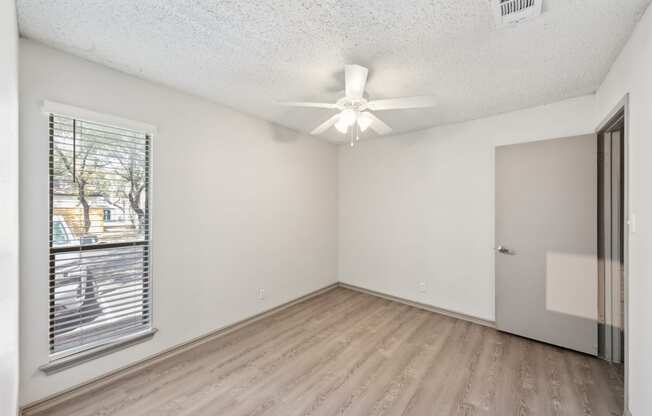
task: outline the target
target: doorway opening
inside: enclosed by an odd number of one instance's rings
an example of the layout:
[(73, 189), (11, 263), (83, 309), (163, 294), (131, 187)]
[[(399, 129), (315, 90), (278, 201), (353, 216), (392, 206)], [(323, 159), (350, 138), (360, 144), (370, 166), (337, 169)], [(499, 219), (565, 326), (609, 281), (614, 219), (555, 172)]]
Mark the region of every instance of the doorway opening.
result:
[(598, 132), (598, 254), (598, 355), (609, 362), (623, 363), (625, 352), (625, 252), (626, 248), (625, 235), (626, 226), (625, 203), (625, 166), (626, 162), (625, 151), (625, 107), (620, 107)]

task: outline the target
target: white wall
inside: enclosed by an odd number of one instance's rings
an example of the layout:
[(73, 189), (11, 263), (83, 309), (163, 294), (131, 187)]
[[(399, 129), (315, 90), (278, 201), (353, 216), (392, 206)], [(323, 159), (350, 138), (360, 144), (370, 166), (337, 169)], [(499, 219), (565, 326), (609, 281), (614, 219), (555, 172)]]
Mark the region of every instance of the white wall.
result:
[[(629, 41), (596, 94), (541, 107), (459, 124), (362, 143), (356, 148), (341, 147), (339, 151), (339, 277), (341, 281), (490, 320), (494, 320), (494, 272), (492, 248), (494, 240), (494, 176), (493, 154), (496, 145), (592, 133), (625, 96), (629, 93), (629, 203), (636, 220), (635, 232), (629, 236), (630, 261), (628, 294), (629, 348), (627, 384), (629, 409), (634, 416), (652, 414), (652, 302), (652, 194), (650, 190), (652, 143), (652, 11), (648, 8)], [(417, 287), (419, 281), (426, 281), (427, 293), (419, 293)]]
[[(339, 149), (339, 279), (344, 282), (487, 320), (494, 320), (494, 147), (499, 145), (587, 134), (594, 131), (594, 96), (586, 96), (541, 107), (513, 112), (493, 117), (386, 138), (364, 141), (354, 148), (343, 146)], [(426, 282), (426, 293), (418, 292), (418, 282)]]
[[(21, 304), (21, 404), (31, 402), (190, 339), (336, 282), (337, 184), (337, 149), (331, 145), (196, 98), (119, 73), (29, 41), (20, 40), (21, 158), (22, 267)], [(45, 376), (37, 367), (47, 362), (48, 158), (47, 116), (38, 108), (43, 98), (156, 125), (158, 129), (154, 142), (153, 244), (154, 248), (154, 321), (159, 333), (150, 341), (51, 376)], [(266, 288), (266, 300), (255, 299), (258, 287)]]
[(652, 296), (652, 195), (651, 189), (652, 167), (652, 11), (649, 7), (596, 95), (596, 125), (602, 121), (619, 102), (625, 94), (629, 93), (629, 186), (630, 212), (636, 215), (636, 228), (629, 238), (630, 267), (629, 271), (628, 306), (629, 330), (629, 357), (628, 374), (629, 404), (632, 415), (639, 416), (652, 414), (652, 304), (650, 300)]
[(17, 413), (18, 383), (18, 242), (18, 36), (15, 6), (15, 1), (0, 1), (0, 285), (0, 415), (13, 415)]
[[(338, 171), (334, 148), (216, 105), (91, 64), (31, 42), (21, 41), (22, 214), (23, 249), (21, 299), (23, 355), (21, 359), (22, 403), (33, 401), (168, 347), (333, 282), (337, 270), (341, 281), (490, 320), (494, 320), (494, 285), (493, 247), (494, 207), (494, 146), (590, 133), (626, 93), (630, 94), (629, 170), (631, 211), (637, 213), (637, 231), (630, 236), (629, 329), (629, 406), (634, 416), (651, 413), (652, 357), (652, 307), (648, 299), (652, 291), (652, 197), (649, 189), (652, 167), (648, 160), (652, 150), (652, 14), (648, 10), (597, 94), (479, 120), (361, 143), (357, 148), (340, 147)], [(39, 101), (47, 98), (158, 125), (155, 152), (155, 232), (156, 326), (162, 331), (151, 341), (48, 378), (36, 369), (47, 360), (46, 290), (47, 286), (47, 180), (46, 117), (38, 111)], [(1, 59), (11, 55), (11, 35), (0, 37)], [(11, 194), (13, 165), (0, 163), (0, 179), (4, 171)], [(255, 287), (265, 286), (269, 297), (262, 303), (254, 299)], [(183, 317), (210, 316), (194, 325), (184, 325)], [(0, 116), (5, 117), (4, 89), (0, 89)], [(178, 276), (192, 276), (194, 286), (181, 282)], [(419, 281), (427, 282), (426, 294), (418, 292)], [(339, 227), (339, 249), (336, 248), (336, 222)], [(14, 16), (1, 10), (0, 16)]]

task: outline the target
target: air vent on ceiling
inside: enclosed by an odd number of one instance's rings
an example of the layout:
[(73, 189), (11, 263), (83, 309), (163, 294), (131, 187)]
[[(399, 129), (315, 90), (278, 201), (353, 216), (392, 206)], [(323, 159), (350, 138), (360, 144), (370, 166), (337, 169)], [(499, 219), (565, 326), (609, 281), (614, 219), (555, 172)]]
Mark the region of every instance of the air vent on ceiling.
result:
[(497, 24), (500, 27), (521, 22), (539, 16), (541, 13), (543, 0), (493, 0), (494, 6), (494, 12)]

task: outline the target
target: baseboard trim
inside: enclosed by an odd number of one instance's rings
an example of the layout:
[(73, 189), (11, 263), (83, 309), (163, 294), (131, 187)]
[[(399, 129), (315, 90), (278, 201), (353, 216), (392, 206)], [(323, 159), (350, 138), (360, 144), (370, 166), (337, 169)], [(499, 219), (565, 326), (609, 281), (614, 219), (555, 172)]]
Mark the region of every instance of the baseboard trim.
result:
[(470, 322), (480, 325), (496, 329), (495, 322), (452, 311), (445, 309), (395, 296), (357, 286), (346, 283), (339, 282), (339, 287), (340, 287), (356, 291), (404, 304), (435, 313)]
[(175, 356), (195, 347), (225, 335), (257, 321), (273, 315), (283, 310), (337, 288), (341, 285), (336, 282), (285, 303), (211, 332), (167, 349), (126, 366), (120, 368), (58, 393), (28, 404), (21, 407), (19, 415), (28, 416), (45, 411), (61, 403), (75, 398), (103, 387), (129, 375), (153, 365), (161, 361)]

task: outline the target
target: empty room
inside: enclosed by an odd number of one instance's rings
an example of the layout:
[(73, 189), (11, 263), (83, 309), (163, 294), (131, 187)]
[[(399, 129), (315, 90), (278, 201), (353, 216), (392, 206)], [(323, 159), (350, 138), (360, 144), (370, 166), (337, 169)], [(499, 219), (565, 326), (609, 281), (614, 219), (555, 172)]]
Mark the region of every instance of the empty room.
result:
[(459, 416), (652, 416), (652, 0), (254, 0), (250, 1), (168, 0), (0, 0), (0, 416)]

